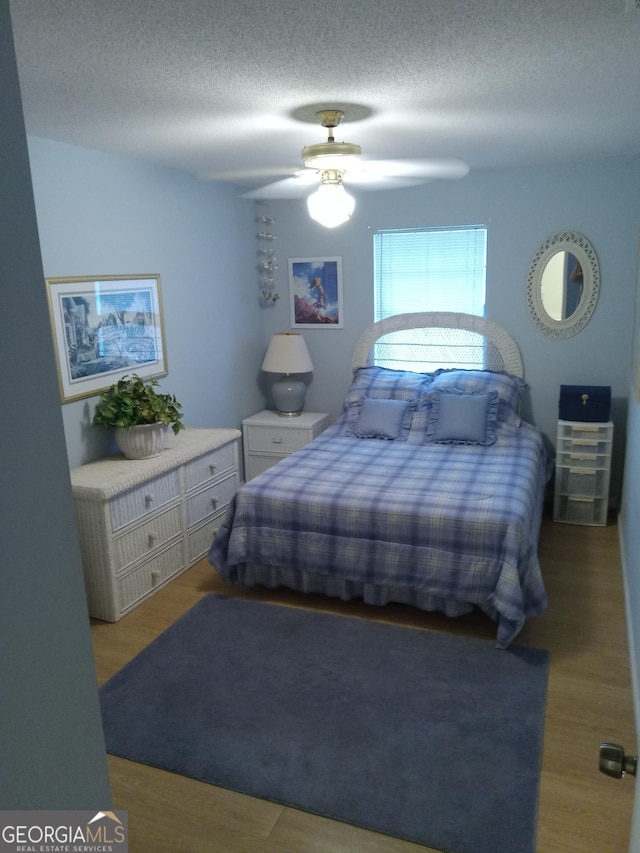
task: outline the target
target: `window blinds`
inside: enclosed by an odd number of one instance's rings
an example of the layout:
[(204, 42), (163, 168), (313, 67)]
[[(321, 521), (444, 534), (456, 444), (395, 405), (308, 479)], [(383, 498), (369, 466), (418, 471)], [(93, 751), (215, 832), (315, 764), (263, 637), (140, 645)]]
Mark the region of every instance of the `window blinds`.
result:
[(483, 226), (457, 227), (396, 230), (381, 230), (374, 235), (374, 296), (376, 321), (399, 313), (421, 311), (448, 311), (463, 312), (485, 316), (486, 246), (487, 229)]

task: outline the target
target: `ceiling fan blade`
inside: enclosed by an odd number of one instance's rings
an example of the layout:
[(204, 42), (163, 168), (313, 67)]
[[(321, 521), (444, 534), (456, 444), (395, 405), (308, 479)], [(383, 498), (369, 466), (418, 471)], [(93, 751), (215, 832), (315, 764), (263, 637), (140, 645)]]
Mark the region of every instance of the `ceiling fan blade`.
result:
[(294, 175), (272, 183), (262, 187), (254, 189), (242, 194), (242, 198), (251, 198), (260, 200), (273, 199), (289, 199), (302, 198), (312, 190), (315, 186), (319, 185), (319, 174), (312, 170), (302, 170)]
[(345, 186), (350, 189), (369, 191), (374, 191), (398, 189), (420, 185), (430, 182), (435, 178), (417, 176), (411, 177), (407, 177), (361, 172), (359, 173), (348, 173), (343, 176), (343, 182)]
[(469, 168), (465, 162), (452, 159), (429, 159), (427, 160), (389, 160), (363, 161), (361, 169), (346, 172), (343, 178), (345, 185), (364, 190), (390, 190), (420, 185), (438, 179), (456, 179), (461, 178), (468, 174)]
[(469, 172), (469, 167), (463, 161), (451, 158), (430, 158), (428, 159), (386, 160), (364, 161), (362, 170), (363, 174), (372, 174), (403, 178), (413, 178), (420, 177), (428, 179), (444, 178), (453, 179), (465, 177)]
[(270, 167), (229, 170), (214, 170), (198, 173), (199, 179), (207, 181), (225, 181), (233, 183), (241, 183), (242, 181), (253, 182), (258, 182), (261, 180), (273, 179), (293, 175), (300, 171), (301, 167), (290, 166), (292, 167)]

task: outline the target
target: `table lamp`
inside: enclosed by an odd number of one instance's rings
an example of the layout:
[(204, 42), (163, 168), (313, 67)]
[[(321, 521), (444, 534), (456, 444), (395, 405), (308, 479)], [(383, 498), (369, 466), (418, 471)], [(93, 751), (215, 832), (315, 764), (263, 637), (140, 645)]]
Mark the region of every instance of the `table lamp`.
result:
[(314, 369), (303, 336), (297, 333), (277, 333), (272, 336), (262, 364), (262, 370), (266, 372), (281, 374), (281, 378), (273, 383), (272, 388), (273, 400), (279, 415), (283, 417), (292, 417), (300, 415), (304, 406), (306, 386), (302, 380), (293, 378), (291, 374), (309, 373)]

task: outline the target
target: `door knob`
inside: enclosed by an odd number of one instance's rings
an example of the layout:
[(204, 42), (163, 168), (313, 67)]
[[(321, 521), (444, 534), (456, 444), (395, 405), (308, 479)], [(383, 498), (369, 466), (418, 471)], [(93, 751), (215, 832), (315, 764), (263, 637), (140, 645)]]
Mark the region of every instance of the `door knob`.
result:
[(609, 743), (602, 743), (600, 746), (600, 752), (599, 767), (600, 771), (614, 778), (620, 779), (626, 774), (636, 776), (637, 756), (629, 756), (625, 755), (624, 749), (621, 745)]

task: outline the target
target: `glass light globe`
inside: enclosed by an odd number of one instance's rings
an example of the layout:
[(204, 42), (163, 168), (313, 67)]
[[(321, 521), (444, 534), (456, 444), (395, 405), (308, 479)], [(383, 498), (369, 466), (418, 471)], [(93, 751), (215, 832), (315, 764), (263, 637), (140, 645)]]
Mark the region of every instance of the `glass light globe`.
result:
[(329, 228), (337, 227), (347, 221), (351, 216), (355, 207), (355, 200), (344, 188), (340, 179), (323, 180), (318, 189), (308, 197), (307, 202), (309, 213), (312, 219)]

